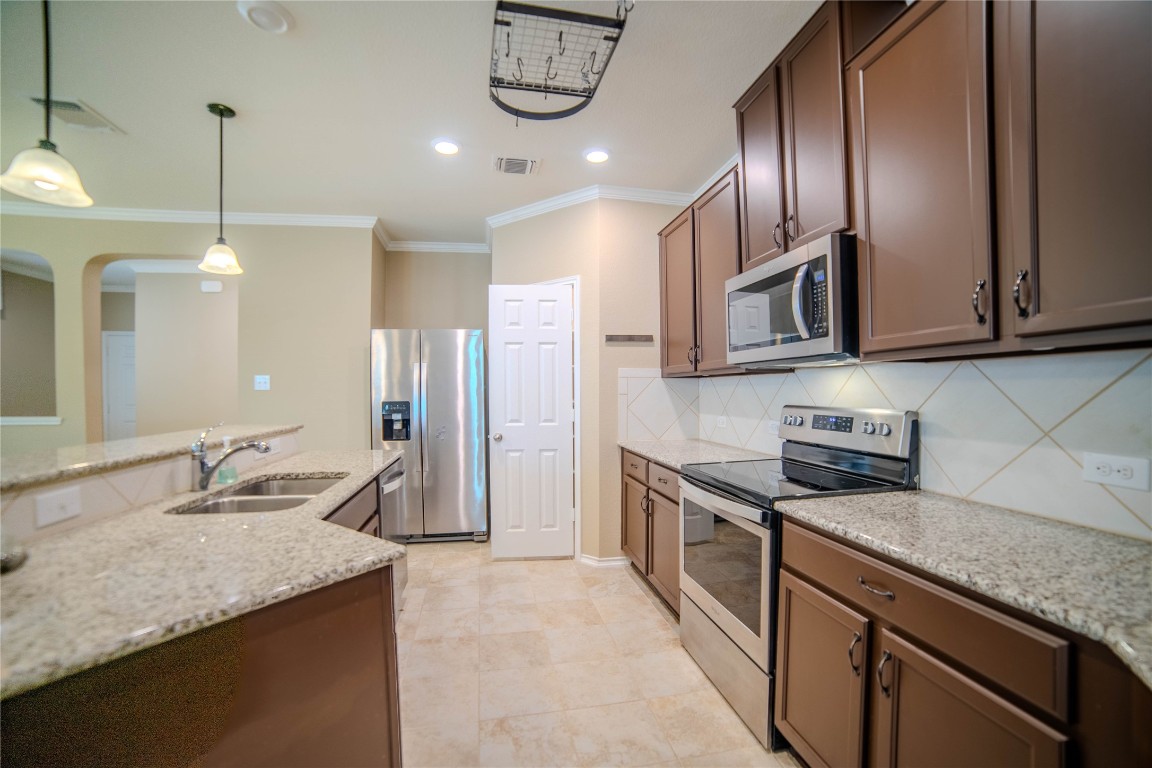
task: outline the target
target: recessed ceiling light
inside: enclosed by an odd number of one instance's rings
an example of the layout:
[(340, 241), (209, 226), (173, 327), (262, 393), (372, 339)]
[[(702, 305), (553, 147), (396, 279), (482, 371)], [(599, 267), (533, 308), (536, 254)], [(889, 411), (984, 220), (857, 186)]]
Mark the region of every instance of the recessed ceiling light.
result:
[(455, 142), (446, 138), (438, 138), (432, 144), (435, 150), (439, 153), (445, 155), (453, 155), (459, 152), (459, 145)]
[(609, 155), (607, 151), (600, 149), (591, 149), (586, 151), (584, 157), (588, 162), (597, 164), (605, 162), (609, 159)]
[(261, 30), (275, 34), (281, 34), (290, 29), (293, 23), (293, 18), (289, 12), (279, 4), (270, 0), (238, 0), (237, 7), (240, 14), (249, 22)]

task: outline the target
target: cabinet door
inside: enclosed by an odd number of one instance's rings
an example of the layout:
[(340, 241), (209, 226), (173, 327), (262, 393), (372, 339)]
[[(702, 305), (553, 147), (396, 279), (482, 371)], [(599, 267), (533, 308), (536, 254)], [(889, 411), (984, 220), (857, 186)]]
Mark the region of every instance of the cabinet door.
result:
[(777, 80), (776, 69), (773, 64), (735, 105), (740, 156), (741, 191), (740, 214), (742, 233), (742, 272), (779, 256), (784, 252), (784, 226)]
[(875, 766), (1006, 766), (1021, 767), (1062, 766), (1067, 738), (981, 686), (941, 660), (929, 655), (887, 630), (880, 631), (879, 655), (875, 673), (873, 728), (874, 762)]
[(780, 60), (785, 196), (786, 217), (784, 227), (789, 249), (848, 227), (844, 132), (844, 111), (839, 4), (826, 3), (787, 48)]
[(727, 301), (724, 282), (740, 272), (737, 170), (733, 169), (693, 205), (695, 217), (696, 265), (697, 339), (700, 346), (696, 368), (698, 372), (729, 369), (727, 362)]
[(660, 235), (661, 336), (661, 369), (664, 376), (695, 372), (696, 321), (695, 316), (695, 279), (693, 225), (693, 209), (687, 209), (663, 230)]
[(649, 492), (651, 517), (650, 518), (651, 555), (647, 574), (650, 582), (675, 611), (679, 614), (680, 534), (679, 506), (657, 493)]
[(869, 620), (841, 603), (786, 571), (781, 571), (780, 578), (779, 624), (776, 666), (777, 673), (775, 725), (810, 766), (860, 766), (863, 758), (864, 691), (868, 658)]
[(647, 508), (648, 488), (629, 477), (623, 477), (623, 493), (621, 535), (621, 549), (642, 573), (648, 574), (648, 544), (649, 526)]
[(999, 140), (1008, 150), (998, 159), (999, 181), (1010, 206), (1004, 217), (1005, 315), (1016, 335), (1028, 335), (1152, 322), (1152, 259), (1146, 227), (1152, 200), (1152, 4), (1146, 2), (1102, 2), (1006, 3), (996, 8), (996, 84)]
[(868, 352), (952, 344), (993, 339), (992, 267), (991, 262), (985, 71), (985, 3), (921, 3), (913, 6), (859, 55), (847, 69), (850, 131), (854, 149), (854, 202), (860, 270), (861, 351)]

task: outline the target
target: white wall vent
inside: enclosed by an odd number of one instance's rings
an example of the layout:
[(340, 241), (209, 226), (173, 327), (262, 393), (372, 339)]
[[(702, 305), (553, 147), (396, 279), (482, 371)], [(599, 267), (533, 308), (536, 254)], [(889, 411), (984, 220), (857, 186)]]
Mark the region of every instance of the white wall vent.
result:
[(514, 175), (529, 175), (539, 173), (540, 160), (500, 157), (494, 159), (494, 170), (500, 173)]
[[(124, 132), (82, 101), (71, 101), (52, 99), (52, 115), (53, 119), (83, 130), (123, 134)], [(32, 96), (32, 101), (42, 107), (45, 103), (44, 99)]]

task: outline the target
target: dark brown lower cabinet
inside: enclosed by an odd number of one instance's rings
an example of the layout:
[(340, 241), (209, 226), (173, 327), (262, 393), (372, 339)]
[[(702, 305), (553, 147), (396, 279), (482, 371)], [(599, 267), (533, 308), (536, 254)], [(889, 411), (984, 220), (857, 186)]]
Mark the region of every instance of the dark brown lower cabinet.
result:
[(775, 716), (777, 728), (811, 766), (844, 766), (861, 765), (863, 759), (865, 671), (868, 659), (870, 621), (862, 615), (789, 573), (783, 572), (780, 579), (779, 638)]
[(0, 720), (4, 766), (275, 766), (399, 766), (401, 762), (397, 651), (389, 566), (254, 611), (4, 700)]
[(1032, 768), (1064, 766), (1067, 737), (1037, 720), (965, 675), (956, 668), (885, 629), (880, 629), (874, 694), (873, 766), (971, 766)]
[(623, 477), (622, 532), (621, 549), (643, 574), (648, 572), (648, 536), (647, 487), (629, 477)]
[(679, 506), (658, 493), (649, 492), (651, 556), (646, 574), (649, 581), (671, 607), (678, 613), (680, 592), (679, 581), (680, 519)]

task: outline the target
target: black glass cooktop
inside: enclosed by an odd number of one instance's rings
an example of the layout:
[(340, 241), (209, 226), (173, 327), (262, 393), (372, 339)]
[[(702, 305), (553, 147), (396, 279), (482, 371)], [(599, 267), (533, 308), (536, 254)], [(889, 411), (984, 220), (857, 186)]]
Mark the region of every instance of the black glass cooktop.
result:
[(901, 490), (906, 486), (829, 470), (785, 459), (767, 459), (684, 465), (682, 471), (684, 476), (703, 486), (716, 489), (745, 502), (767, 508), (776, 500), (791, 499), (817, 495), (841, 495), (893, 490)]

